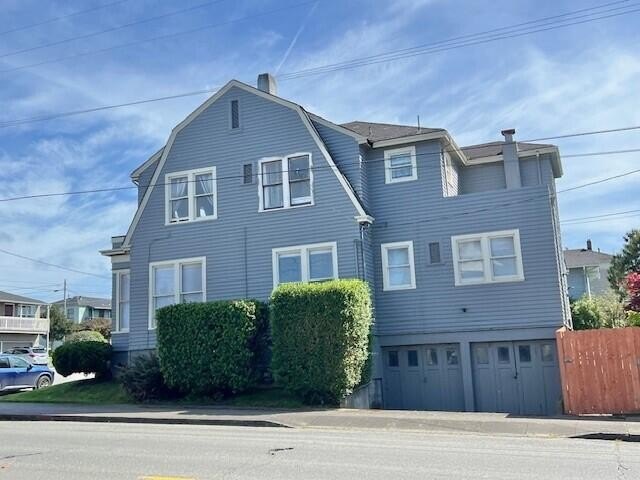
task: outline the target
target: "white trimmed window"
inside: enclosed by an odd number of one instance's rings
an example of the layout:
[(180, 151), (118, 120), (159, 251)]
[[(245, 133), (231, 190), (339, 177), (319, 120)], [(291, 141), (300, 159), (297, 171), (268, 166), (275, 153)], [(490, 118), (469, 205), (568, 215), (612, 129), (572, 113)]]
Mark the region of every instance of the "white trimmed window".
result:
[(413, 244), (412, 240), (403, 242), (386, 243), (381, 245), (383, 276), (383, 290), (387, 291), (409, 289), (416, 289)]
[(130, 325), (130, 274), (129, 270), (122, 270), (117, 272), (116, 277), (116, 301), (115, 320), (114, 325), (115, 329), (114, 333), (124, 333), (129, 331)]
[(206, 168), (172, 173), (165, 175), (166, 219), (166, 224), (180, 223), (213, 219), (217, 218), (217, 195), (216, 166)]
[(335, 242), (278, 248), (272, 250), (273, 274), (273, 282), (274, 288), (281, 283), (296, 282), (311, 282), (328, 280), (338, 278), (337, 249), (336, 241)]
[(395, 183), (414, 180), (417, 180), (416, 152), (415, 146), (411, 146), (397, 149), (389, 150), (384, 151), (385, 177), (385, 183)]
[(165, 306), (182, 303), (204, 302), (206, 298), (206, 259), (202, 257), (195, 258), (151, 263), (150, 268), (149, 291), (149, 329), (154, 329), (156, 325), (155, 320), (155, 311)]
[(510, 230), (468, 235), (452, 236), (452, 244), (455, 278), (455, 285), (462, 285), (518, 281), (524, 280), (519, 234), (518, 230)]
[(259, 211), (265, 211), (304, 206), (313, 204), (313, 178), (311, 170), (312, 162), (310, 153), (298, 153), (283, 157), (263, 158), (259, 163)]

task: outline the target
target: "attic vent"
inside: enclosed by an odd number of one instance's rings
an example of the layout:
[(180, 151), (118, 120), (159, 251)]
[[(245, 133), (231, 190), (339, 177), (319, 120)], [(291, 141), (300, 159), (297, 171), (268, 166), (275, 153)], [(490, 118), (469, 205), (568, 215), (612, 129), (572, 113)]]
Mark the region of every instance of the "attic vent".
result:
[(433, 242), (429, 243), (429, 263), (432, 264), (437, 264), (441, 263), (440, 244), (439, 242)]
[(253, 164), (249, 163), (243, 165), (243, 184), (252, 184), (253, 182)]
[(237, 100), (232, 100), (230, 104), (230, 118), (231, 128), (233, 129), (237, 129), (240, 127), (239, 110), (239, 101)]

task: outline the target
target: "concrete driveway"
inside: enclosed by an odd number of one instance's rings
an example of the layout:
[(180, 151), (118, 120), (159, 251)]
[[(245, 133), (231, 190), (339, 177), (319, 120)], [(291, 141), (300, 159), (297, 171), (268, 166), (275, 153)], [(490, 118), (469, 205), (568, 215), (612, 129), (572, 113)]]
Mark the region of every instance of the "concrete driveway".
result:
[(94, 378), (94, 374), (84, 375), (86, 374), (72, 374), (65, 377), (61, 375), (56, 372), (54, 380), (54, 385), (62, 384), (73, 381), (89, 379)]

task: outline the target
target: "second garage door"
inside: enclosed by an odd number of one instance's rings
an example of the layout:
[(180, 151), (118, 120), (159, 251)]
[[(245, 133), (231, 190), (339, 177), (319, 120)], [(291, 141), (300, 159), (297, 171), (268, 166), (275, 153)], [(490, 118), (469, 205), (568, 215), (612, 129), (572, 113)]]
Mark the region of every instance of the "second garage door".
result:
[(464, 398), (460, 360), (460, 353), (458, 344), (436, 344), (432, 345), (411, 346), (388, 348), (384, 350), (385, 375), (384, 389), (385, 408), (398, 409), (427, 410), (464, 411)]

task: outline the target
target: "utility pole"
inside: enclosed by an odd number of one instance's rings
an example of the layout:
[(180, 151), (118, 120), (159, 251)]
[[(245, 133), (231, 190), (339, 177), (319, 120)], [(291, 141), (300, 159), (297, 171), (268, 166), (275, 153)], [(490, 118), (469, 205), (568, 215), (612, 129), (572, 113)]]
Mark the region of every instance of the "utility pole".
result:
[(63, 284), (63, 288), (64, 296), (63, 294), (64, 304), (64, 317), (67, 318), (67, 281), (65, 278)]

